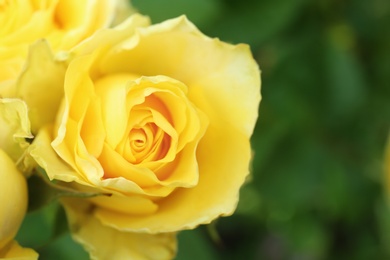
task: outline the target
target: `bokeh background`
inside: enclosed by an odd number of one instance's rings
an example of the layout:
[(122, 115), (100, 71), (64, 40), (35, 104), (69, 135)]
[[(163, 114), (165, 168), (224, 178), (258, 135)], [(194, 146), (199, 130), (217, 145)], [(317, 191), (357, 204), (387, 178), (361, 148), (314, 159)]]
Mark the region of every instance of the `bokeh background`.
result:
[[(384, 184), (384, 152), (390, 128), (390, 1), (383, 0), (133, 0), (133, 5), (142, 13), (150, 16), (154, 23), (170, 18), (185, 14), (207, 35), (232, 43), (248, 43), (262, 71), (262, 98), (258, 122), (252, 140), (254, 155), (251, 181), (242, 188), (240, 202), (234, 216), (219, 219), (210, 225), (180, 233), (178, 260), (249, 259), (282, 260), (353, 259), (390, 259), (390, 211)], [(74, 243), (66, 232), (66, 222), (61, 208), (55, 202), (42, 209), (29, 213), (17, 238), (21, 244), (38, 248), (42, 259), (88, 259), (87, 255), (80, 246)]]

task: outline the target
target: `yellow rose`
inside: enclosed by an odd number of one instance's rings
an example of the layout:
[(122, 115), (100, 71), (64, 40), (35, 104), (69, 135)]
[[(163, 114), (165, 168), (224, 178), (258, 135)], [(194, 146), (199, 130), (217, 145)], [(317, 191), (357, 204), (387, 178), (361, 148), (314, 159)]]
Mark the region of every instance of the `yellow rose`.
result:
[(25, 178), (17, 169), (14, 163), (2, 149), (0, 149), (0, 259), (37, 259), (37, 254), (31, 249), (22, 248), (13, 240), (18, 230), (26, 212), (27, 206), (27, 187)]
[[(63, 199), (75, 239), (84, 245), (94, 259), (168, 259), (173, 257), (175, 250), (174, 232), (195, 227), (200, 224), (209, 223), (217, 217), (232, 214), (238, 201), (239, 190), (248, 175), (251, 156), (250, 138), (257, 118), (257, 112), (260, 99), (260, 78), (258, 66), (252, 57), (248, 45), (232, 45), (205, 36), (183, 16), (150, 26), (147, 18), (136, 15), (114, 29), (102, 30), (74, 49), (66, 62), (65, 76), (50, 80), (51, 92), (39, 91), (47, 88), (45, 76), (40, 74), (35, 68), (46, 65), (34, 53), (48, 54), (45, 43), (39, 43), (32, 49), (32, 59), (19, 85), (20, 95), (32, 108), (41, 111), (58, 111), (56, 123), (41, 124), (37, 122), (35, 127), (40, 130), (33, 144), (32, 155), (52, 180), (63, 181), (79, 191), (94, 191), (105, 195), (87, 199)], [(31, 89), (40, 94), (41, 103), (24, 93)], [(61, 105), (50, 101), (50, 95), (63, 96)], [(56, 68), (59, 60), (43, 59)]]
[(14, 93), (12, 86), (15, 79), (21, 71), (28, 52), (28, 46), (32, 43), (41, 38), (46, 38), (56, 51), (64, 50), (68, 50), (80, 42), (94, 33), (97, 29), (108, 26), (113, 19), (116, 9), (117, 0), (87, 0), (83, 1), (69, 0), (2, 0), (0, 3), (0, 21), (1, 25), (0, 34), (0, 95), (4, 97), (12, 97)]

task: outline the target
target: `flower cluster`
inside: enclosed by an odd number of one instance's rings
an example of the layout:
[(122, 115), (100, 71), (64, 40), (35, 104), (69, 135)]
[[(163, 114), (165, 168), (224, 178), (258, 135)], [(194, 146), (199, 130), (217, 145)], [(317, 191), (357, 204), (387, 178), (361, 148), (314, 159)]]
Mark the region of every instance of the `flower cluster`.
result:
[(176, 252), (176, 232), (208, 223), (218, 217), (232, 214), (238, 201), (238, 193), (248, 174), (251, 157), (250, 137), (256, 121), (260, 95), (260, 72), (247, 44), (232, 45), (205, 36), (184, 16), (151, 25), (148, 18), (135, 13), (123, 20), (123, 1), (97, 0), (75, 1), (71, 0), (43, 1), (18, 0), (1, 2), (1, 19), (8, 24), (1, 29), (0, 52), (0, 257), (9, 258), (17, 256), (35, 259), (39, 256), (33, 250), (20, 247), (13, 239), (23, 219), (27, 206), (27, 188), (26, 179), (33, 174), (50, 179), (56, 186), (71, 190), (75, 194), (93, 194), (93, 196), (65, 196), (59, 199), (66, 212), (72, 237), (85, 247), (92, 259), (172, 259)]

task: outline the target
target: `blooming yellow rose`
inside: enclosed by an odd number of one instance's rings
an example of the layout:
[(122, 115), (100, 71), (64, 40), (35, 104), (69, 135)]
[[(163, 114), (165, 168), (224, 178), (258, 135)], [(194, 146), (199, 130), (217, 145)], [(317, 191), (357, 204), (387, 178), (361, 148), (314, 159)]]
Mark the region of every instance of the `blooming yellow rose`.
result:
[(116, 5), (118, 0), (85, 0), (81, 1), (73, 0), (1, 0), (0, 6), (0, 96), (12, 97), (14, 93), (12, 86), (15, 79), (20, 73), (26, 57), (29, 45), (38, 39), (42, 38), (46, 38), (54, 49), (58, 51), (63, 50), (68, 50), (73, 47), (81, 41), (93, 34), (97, 29), (108, 26), (113, 19), (116, 11)]
[(37, 254), (31, 249), (22, 248), (13, 240), (18, 230), (26, 212), (27, 206), (27, 187), (25, 178), (17, 169), (14, 163), (2, 149), (0, 149), (0, 258), (13, 259), (37, 259)]
[[(38, 119), (35, 127), (40, 130), (33, 144), (32, 155), (52, 180), (61, 181), (82, 192), (93, 191), (104, 195), (86, 199), (63, 199), (74, 237), (85, 246), (93, 258), (106, 259), (168, 259), (173, 257), (175, 250), (174, 232), (195, 227), (200, 224), (208, 223), (218, 217), (232, 214), (238, 201), (239, 190), (248, 174), (251, 155), (250, 139), (257, 117), (257, 112), (260, 99), (260, 78), (258, 66), (252, 57), (248, 45), (232, 45), (205, 36), (183, 16), (150, 26), (147, 18), (136, 15), (114, 29), (102, 30), (74, 49), (65, 60), (65, 74), (50, 82), (51, 92), (44, 91), (47, 78), (35, 69), (52, 63), (53, 72), (59, 65), (60, 60), (50, 59), (39, 60), (39, 55), (33, 55), (29, 65), (19, 84), (19, 93), (32, 109), (58, 111), (56, 122), (45, 119), (49, 124), (40, 124)], [(32, 49), (32, 53), (48, 54), (45, 43), (39, 43)], [(39, 103), (34, 97), (24, 93), (32, 89), (41, 95)], [(62, 96), (62, 103), (49, 101), (51, 95)]]

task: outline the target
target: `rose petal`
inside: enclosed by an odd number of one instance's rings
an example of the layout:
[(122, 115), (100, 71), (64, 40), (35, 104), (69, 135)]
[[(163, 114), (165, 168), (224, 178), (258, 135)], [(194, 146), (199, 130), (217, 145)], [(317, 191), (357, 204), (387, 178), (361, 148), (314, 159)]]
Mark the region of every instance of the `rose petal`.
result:
[(25, 154), (25, 150), (29, 145), (26, 139), (34, 138), (30, 130), (30, 122), (28, 116), (28, 109), (26, 103), (21, 100), (17, 99), (12, 99), (4, 98), (0, 100), (0, 149), (3, 149), (17, 164), (22, 163), (20, 166), (21, 170), (26, 171), (30, 167), (24, 159)]
[(120, 75), (112, 77), (105, 77), (94, 82), (94, 87), (97, 94), (100, 97), (102, 106), (102, 113), (103, 123), (105, 127), (106, 133), (106, 142), (114, 149), (124, 137), (125, 131), (126, 131), (127, 121), (126, 96), (128, 87), (127, 87), (126, 83), (134, 77), (125, 75)]
[(177, 251), (175, 233), (165, 233), (154, 235), (139, 233), (135, 233), (119, 231), (103, 225), (92, 215), (90, 206), (86, 203), (79, 200), (71, 199), (67, 199), (63, 201), (67, 214), (72, 234), (75, 240), (82, 244), (90, 254), (91, 259), (97, 259), (101, 260), (110, 259), (161, 259), (172, 259)]
[(30, 1), (10, 1), (11, 2), (2, 13), (6, 15), (4, 18), (5, 23), (3, 23), (0, 44), (3, 45), (9, 45), (28, 44), (40, 38), (49, 32), (54, 27), (51, 21), (55, 3), (51, 3), (40, 10), (40, 12), (36, 12), (35, 8)]
[(67, 50), (94, 33), (97, 29), (108, 27), (114, 19), (118, 0), (87, 0), (82, 2), (75, 0), (59, 0), (55, 10), (54, 17), (52, 22), (58, 27), (57, 30), (52, 30), (50, 34), (47, 37), (56, 50)]
[(126, 214), (137, 215), (146, 215), (155, 213), (158, 209), (158, 206), (149, 199), (144, 197), (134, 195), (130, 196), (125, 196), (121, 194), (121, 195), (104, 196), (100, 196), (94, 197), (90, 199), (94, 204), (104, 208), (111, 211), (115, 211)]
[(34, 140), (33, 144), (30, 147), (30, 154), (36, 161), (46, 172), (50, 180), (54, 180), (54, 179), (67, 182), (71, 182), (74, 181), (81, 184), (86, 185), (90, 185), (88, 181), (81, 175), (62, 160), (58, 156), (54, 149), (53, 149), (51, 145), (52, 135), (52, 126), (49, 125), (41, 129), (41, 130)]
[(102, 116), (101, 103), (99, 99), (96, 99), (91, 101), (85, 116), (80, 133), (81, 138), (84, 143), (86, 148), (91, 155), (97, 158), (101, 154), (106, 134), (104, 127)]
[(101, 156), (98, 158), (104, 170), (104, 177), (107, 178), (123, 177), (129, 181), (133, 182), (141, 187), (145, 187), (152, 186), (156, 185), (159, 181), (153, 172), (149, 169), (135, 166), (127, 161), (119, 154), (110, 147), (109, 145), (105, 144)]
[(103, 177), (103, 171), (98, 161), (92, 154), (88, 153), (88, 150), (81, 138), (82, 125), (86, 115), (97, 98), (94, 92), (93, 84), (86, 71), (94, 59), (94, 55), (87, 55), (78, 58), (76, 62), (70, 64), (66, 73), (76, 75), (72, 77), (65, 77), (65, 94), (64, 101), (57, 116), (57, 126), (53, 129), (58, 129), (55, 134), (55, 138), (52, 143), (52, 146), (57, 153), (65, 162), (82, 175), (84, 180), (89, 180), (92, 184)]
[(42, 40), (31, 45), (29, 55), (27, 62), (27, 70), (23, 72), (17, 84), (17, 96), (24, 100), (27, 104), (30, 110), (29, 112), (32, 128), (32, 130), (36, 132), (40, 127), (47, 123), (54, 121), (63, 93), (63, 81), (65, 73), (65, 64), (55, 60), (47, 42)]
[[(116, 45), (117, 43), (126, 39), (130, 36), (133, 35), (135, 30), (140, 27), (144, 27), (150, 25), (150, 20), (148, 17), (137, 14), (134, 14), (122, 23), (112, 29), (102, 29), (95, 32), (92, 41), (92, 37), (82, 42), (76, 46), (72, 49), (72, 53), (76, 56), (82, 55), (89, 54), (97, 49), (103, 49), (107, 50), (108, 48)], [(101, 42), (105, 42), (104, 46), (102, 46)], [(101, 68), (96, 68), (99, 70)]]

